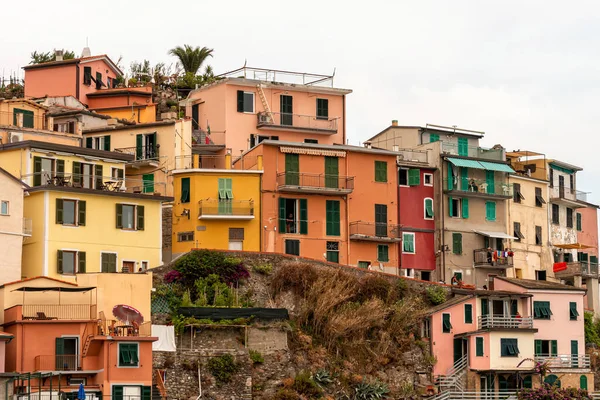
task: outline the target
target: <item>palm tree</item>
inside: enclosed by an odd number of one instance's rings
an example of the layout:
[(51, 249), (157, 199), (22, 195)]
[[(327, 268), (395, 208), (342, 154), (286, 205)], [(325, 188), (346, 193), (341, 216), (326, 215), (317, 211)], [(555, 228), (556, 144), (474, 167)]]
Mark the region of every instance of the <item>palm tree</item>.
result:
[(170, 50), (169, 49), (169, 54), (178, 58), (186, 73), (196, 74), (204, 62), (208, 57), (212, 57), (212, 52), (215, 50), (204, 47), (193, 47), (189, 45), (184, 45), (184, 47), (178, 46)]

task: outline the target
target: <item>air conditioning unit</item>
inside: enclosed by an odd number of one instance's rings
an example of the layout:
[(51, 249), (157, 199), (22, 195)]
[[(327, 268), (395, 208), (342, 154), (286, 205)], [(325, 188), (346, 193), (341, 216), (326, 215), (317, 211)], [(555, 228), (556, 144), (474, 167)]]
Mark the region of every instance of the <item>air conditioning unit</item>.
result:
[(260, 113), (262, 114), (259, 114), (259, 122), (262, 123), (270, 123), (271, 121), (271, 120), (268, 114), (264, 113), (265, 114)]
[(23, 134), (19, 132), (11, 132), (7, 135), (9, 135), (9, 143), (15, 143), (23, 141)]

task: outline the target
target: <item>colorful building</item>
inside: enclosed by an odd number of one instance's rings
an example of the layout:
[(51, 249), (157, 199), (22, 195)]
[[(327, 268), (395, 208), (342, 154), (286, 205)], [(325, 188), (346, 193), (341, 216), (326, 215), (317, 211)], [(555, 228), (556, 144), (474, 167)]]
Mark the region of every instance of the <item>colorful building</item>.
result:
[(152, 96), (152, 86), (143, 86), (141, 87), (115, 88), (111, 88), (100, 90), (87, 94), (87, 103), (90, 109), (102, 114), (110, 115), (111, 117), (137, 123), (150, 123), (156, 121), (156, 105), (153, 101)]
[(211, 160), (217, 163), (220, 168), (211, 168), (205, 159), (202, 165), (199, 155), (194, 155), (192, 168), (173, 170), (175, 200), (173, 206), (172, 239), (172, 252), (174, 256), (187, 252), (194, 248), (199, 248), (260, 251), (262, 231), (261, 224), (261, 181), (263, 173), (263, 163), (262, 156), (257, 156), (254, 165), (234, 168), (231, 155), (226, 155), (219, 159), (211, 156)]

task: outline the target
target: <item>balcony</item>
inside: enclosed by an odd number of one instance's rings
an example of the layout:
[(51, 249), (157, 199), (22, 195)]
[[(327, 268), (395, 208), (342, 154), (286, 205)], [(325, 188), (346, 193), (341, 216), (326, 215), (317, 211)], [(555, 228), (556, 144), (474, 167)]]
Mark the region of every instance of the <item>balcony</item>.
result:
[(277, 113), (259, 112), (257, 115), (257, 129), (264, 129), (302, 131), (325, 134), (329, 135), (337, 133), (338, 129), (337, 122), (337, 118), (332, 119), (313, 116), (285, 113)]
[(581, 201), (587, 202), (587, 197), (588, 193), (569, 188), (562, 186), (556, 187), (550, 187), (550, 200), (552, 203), (559, 204), (572, 208), (582, 208), (586, 206), (579, 202)]
[(513, 256), (503, 256), (501, 252), (485, 249), (474, 250), (474, 263), (475, 267), (486, 268), (493, 268), (502, 269), (511, 268), (513, 265)]
[(250, 220), (255, 218), (254, 211), (254, 200), (227, 200), (209, 199), (199, 201), (199, 215), (198, 219), (211, 219), (234, 220)]
[[(0, 111), (0, 125), (5, 126), (10, 126), (18, 128), (27, 128), (39, 130), (53, 130), (53, 127), (48, 127), (48, 122), (45, 116), (36, 116), (32, 113), (25, 114), (20, 112), (12, 112)], [(17, 104), (15, 108), (20, 108)]]
[(29, 218), (23, 218), (23, 227), (22, 232), (24, 236), (28, 236), (28, 237), (32, 235), (32, 220)]
[(225, 139), (226, 141), (225, 133), (210, 133), (200, 129), (194, 129), (192, 133), (192, 153), (217, 153), (223, 151), (225, 148)]
[(510, 316), (496, 315), (489, 315), (485, 316), (478, 316), (478, 329), (533, 329), (533, 318), (531, 317), (518, 318)]
[(576, 261), (574, 262), (567, 262), (567, 268), (560, 271), (555, 271), (555, 276), (558, 278), (568, 278), (576, 276), (581, 276), (585, 278), (600, 278), (598, 264), (587, 261)]
[(354, 177), (334, 175), (301, 173), (289, 172), (277, 173), (277, 182), (278, 190), (284, 192), (308, 193), (319, 194), (348, 194), (352, 192), (354, 188)]
[(448, 155), (452, 155), (486, 160), (503, 162), (505, 158), (505, 154), (503, 149), (489, 149), (480, 147), (466, 146), (460, 146), (456, 143), (448, 142), (442, 142), (441, 149), (442, 153)]
[(443, 188), (444, 186), (444, 193), (461, 197), (474, 197), (483, 198), (506, 199), (512, 198), (513, 194), (513, 184), (502, 182), (496, 182), (490, 183), (484, 179), (464, 178), (457, 177), (456, 179), (444, 179)]
[(26, 304), (13, 307), (16, 314), (15, 316), (17, 320), (42, 321), (73, 320), (91, 320), (96, 318), (96, 304)]
[(115, 148), (114, 152), (118, 152), (134, 156), (134, 160), (130, 162), (134, 167), (151, 166), (159, 166), (159, 151), (160, 145), (150, 145), (148, 146), (140, 146), (121, 148)]
[(548, 367), (552, 370), (557, 369), (588, 369), (591, 365), (590, 360), (590, 356), (585, 354), (580, 354), (557, 355), (541, 354), (534, 357), (535, 362), (544, 363), (548, 363)]
[(96, 331), (92, 333), (101, 336), (126, 337), (151, 337), (151, 321), (143, 322), (142, 324), (136, 325), (127, 324), (123, 322), (115, 320), (107, 320), (101, 318), (98, 325), (95, 327)]
[(355, 221), (349, 223), (349, 230), (350, 240), (362, 241), (385, 242), (401, 242), (401, 229), (400, 225), (367, 222), (363, 221)]
[(401, 153), (397, 157), (397, 162), (400, 164), (412, 164), (419, 165), (428, 164), (428, 155), (427, 151), (416, 150), (406, 149), (398, 149), (393, 151)]
[(82, 359), (80, 355), (53, 355), (39, 355), (35, 357), (35, 372), (44, 371), (51, 371), (74, 372), (82, 370)]

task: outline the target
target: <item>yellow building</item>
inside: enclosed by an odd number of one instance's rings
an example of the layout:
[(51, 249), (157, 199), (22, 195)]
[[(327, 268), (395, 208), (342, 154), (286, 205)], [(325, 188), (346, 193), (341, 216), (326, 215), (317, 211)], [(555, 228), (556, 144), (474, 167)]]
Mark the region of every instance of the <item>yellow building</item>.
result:
[(262, 162), (261, 155), (251, 170), (232, 169), (231, 155), (222, 156), (223, 160), (215, 163), (225, 168), (199, 168), (199, 155), (194, 155), (193, 168), (173, 171), (175, 198), (173, 208), (172, 237), (172, 252), (174, 256), (187, 252), (194, 248), (222, 249), (256, 251), (260, 251), (261, 235), (262, 230), (260, 225)]
[(132, 272), (149, 269), (162, 264), (162, 203), (173, 198), (136, 192), (136, 183), (124, 178), (125, 164), (133, 158), (126, 154), (39, 142), (27, 141), (7, 145), (0, 149), (0, 166), (29, 185), (24, 204), (24, 217), (32, 220), (32, 233), (23, 248), (22, 277), (45, 276), (74, 280), (77, 273), (107, 272)]

